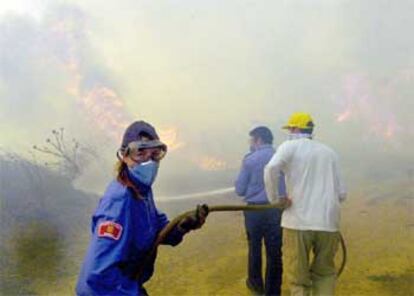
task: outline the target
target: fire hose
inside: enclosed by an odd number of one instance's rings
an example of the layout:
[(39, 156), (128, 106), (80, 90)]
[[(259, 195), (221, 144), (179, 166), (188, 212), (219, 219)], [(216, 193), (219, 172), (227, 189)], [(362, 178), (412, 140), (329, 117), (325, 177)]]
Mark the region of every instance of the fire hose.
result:
[[(155, 256), (157, 252), (158, 247), (165, 239), (168, 235), (177, 225), (181, 220), (190, 215), (194, 215), (195, 210), (191, 210), (183, 213), (179, 215), (169, 222), (160, 232), (157, 237), (153, 245), (151, 250), (146, 258), (148, 258), (148, 260), (152, 260)], [(279, 205), (268, 204), (263, 205), (217, 205), (208, 207), (209, 213), (216, 212), (244, 211), (257, 211), (271, 209), (279, 208)], [(347, 251), (345, 241), (341, 233), (339, 233), (341, 250), (342, 250), (342, 261), (337, 272), (337, 278), (341, 275), (346, 265), (347, 259)], [(144, 262), (141, 269), (138, 271), (137, 278), (139, 278), (143, 271), (145, 265), (147, 264)]]

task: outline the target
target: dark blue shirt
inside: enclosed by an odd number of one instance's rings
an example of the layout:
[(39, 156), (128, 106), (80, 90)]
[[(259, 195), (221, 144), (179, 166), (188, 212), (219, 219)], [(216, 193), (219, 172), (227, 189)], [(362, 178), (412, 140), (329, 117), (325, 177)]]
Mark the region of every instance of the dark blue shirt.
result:
[[(241, 169), (238, 177), (235, 183), (235, 190), (238, 195), (244, 197), (244, 201), (248, 203), (259, 204), (269, 203), (266, 193), (264, 182), (264, 169), (267, 164), (275, 153), (275, 151), (270, 143), (261, 146), (254, 151), (248, 154), (244, 157)], [(280, 176), (279, 196), (287, 196), (283, 173)]]
[[(153, 198), (152, 190), (148, 187), (143, 194), (142, 200), (136, 197), (130, 188), (126, 187), (114, 180), (108, 187), (98, 205), (92, 218), (91, 230), (92, 234), (90, 244), (79, 277), (76, 289), (77, 295), (135, 295), (140, 295), (141, 285), (153, 275), (154, 262), (150, 260), (143, 270), (139, 280), (133, 278), (141, 268), (145, 259), (152, 247), (157, 235), (169, 222), (166, 215), (157, 210)], [(176, 228), (163, 243), (173, 245), (180, 243), (184, 235)]]

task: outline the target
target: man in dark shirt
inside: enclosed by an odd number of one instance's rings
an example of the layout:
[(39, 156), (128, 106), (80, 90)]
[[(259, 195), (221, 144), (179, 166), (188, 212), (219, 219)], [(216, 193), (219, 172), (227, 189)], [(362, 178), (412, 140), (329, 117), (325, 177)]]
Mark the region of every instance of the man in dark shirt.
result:
[[(256, 293), (268, 295), (281, 295), (282, 269), (282, 255), (281, 251), (282, 241), (282, 231), (280, 224), (281, 210), (277, 209), (271, 209), (262, 211), (244, 212), (246, 229), (248, 242), (248, 276), (246, 282), (249, 289)], [(261, 126), (253, 129), (250, 133), (250, 152), (244, 157), (240, 173), (235, 184), (236, 193), (244, 198), (244, 201), (248, 204), (265, 204), (269, 203), (265, 190), (264, 179), (264, 168), (275, 153), (273, 146), (273, 135), (267, 127)], [(266, 247), (266, 268), (265, 281), (263, 281), (262, 272), (262, 243), (263, 239)], [(286, 197), (286, 191), (283, 174), (279, 181), (279, 194)]]

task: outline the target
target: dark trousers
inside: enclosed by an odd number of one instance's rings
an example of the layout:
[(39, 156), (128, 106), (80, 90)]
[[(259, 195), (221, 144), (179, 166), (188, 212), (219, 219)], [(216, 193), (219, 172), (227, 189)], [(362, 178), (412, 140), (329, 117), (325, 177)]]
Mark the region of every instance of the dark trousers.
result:
[(141, 287), (139, 287), (138, 295), (141, 296), (149, 296), (149, 295), (146, 290), (142, 285)]
[[(247, 234), (248, 244), (248, 280), (252, 285), (260, 290), (264, 290), (266, 295), (280, 295), (281, 291), (282, 275), (283, 271), (282, 262), (282, 229), (280, 226), (280, 220), (281, 212), (277, 209), (271, 209), (262, 211), (248, 211), (244, 212), (245, 220), (245, 226)], [(266, 252), (266, 264), (265, 281), (263, 281), (262, 272), (262, 241), (264, 241)]]

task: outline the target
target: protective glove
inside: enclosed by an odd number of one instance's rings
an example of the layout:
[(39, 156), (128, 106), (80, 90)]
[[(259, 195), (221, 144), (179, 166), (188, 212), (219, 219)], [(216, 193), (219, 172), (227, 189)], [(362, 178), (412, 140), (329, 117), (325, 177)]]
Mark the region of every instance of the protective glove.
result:
[(207, 215), (208, 217), (209, 210), (208, 206), (205, 204), (201, 205), (197, 205), (197, 207), (195, 211), (191, 214), (185, 217), (179, 222), (177, 226), (178, 228), (181, 232), (186, 233), (192, 230), (198, 229), (202, 227), (202, 226), (205, 222)]

